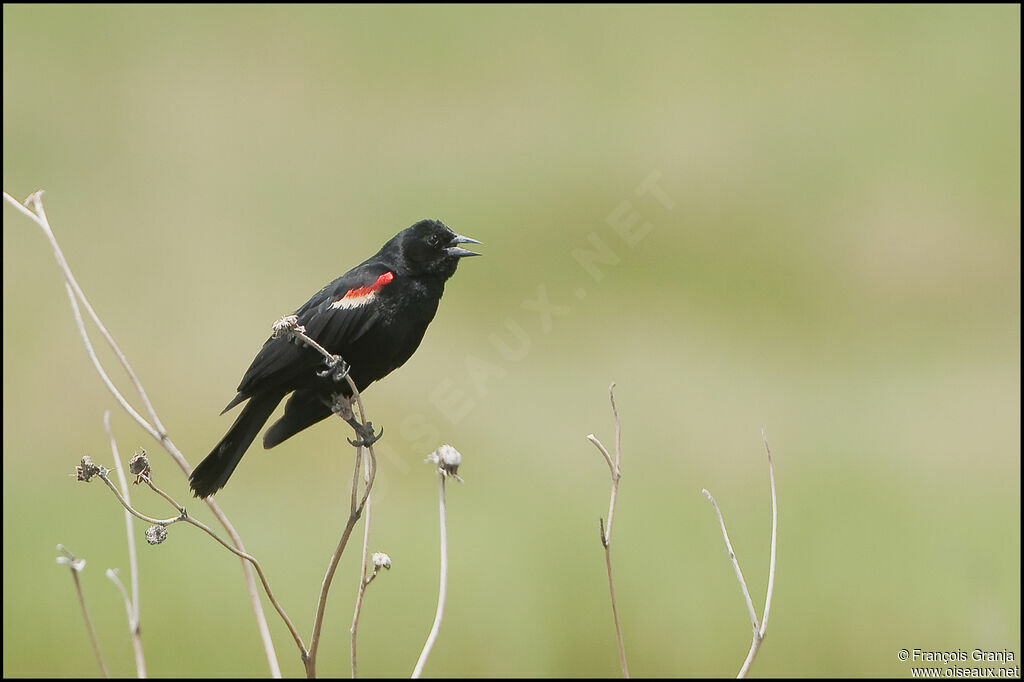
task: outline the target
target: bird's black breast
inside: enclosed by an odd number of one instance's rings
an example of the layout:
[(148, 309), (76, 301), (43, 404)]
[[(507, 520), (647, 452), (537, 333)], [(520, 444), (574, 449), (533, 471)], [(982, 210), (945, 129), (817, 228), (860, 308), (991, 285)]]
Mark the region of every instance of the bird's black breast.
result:
[(332, 351), (340, 354), (351, 365), (353, 378), (360, 390), (404, 364), (418, 347), (429, 324), (435, 316), (444, 285), (398, 276), (393, 283), (380, 292), (372, 310), (370, 328), (357, 341)]

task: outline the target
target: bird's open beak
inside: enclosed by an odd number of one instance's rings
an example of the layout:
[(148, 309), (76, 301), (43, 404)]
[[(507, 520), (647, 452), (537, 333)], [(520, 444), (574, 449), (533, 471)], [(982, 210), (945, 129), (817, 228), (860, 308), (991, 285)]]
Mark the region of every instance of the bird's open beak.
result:
[(458, 235), (456, 235), (449, 243), (445, 250), (448, 255), (458, 257), (477, 256), (481, 254), (464, 249), (457, 245), (466, 243), (477, 244), (482, 244), (478, 240)]

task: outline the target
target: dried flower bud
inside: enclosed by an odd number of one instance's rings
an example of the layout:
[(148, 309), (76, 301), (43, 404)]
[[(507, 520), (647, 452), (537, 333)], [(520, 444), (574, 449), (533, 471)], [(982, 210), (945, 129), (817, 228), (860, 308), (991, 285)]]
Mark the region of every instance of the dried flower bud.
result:
[(93, 477), (101, 473), (101, 467), (95, 464), (88, 455), (82, 457), (80, 465), (76, 466), (75, 472), (76, 476), (76, 480), (88, 482)]
[(146, 540), (149, 544), (154, 545), (161, 544), (167, 537), (167, 527), (159, 523), (148, 528), (145, 533)]
[(298, 319), (297, 315), (292, 314), (283, 317), (276, 321), (272, 324), (273, 336), (275, 339), (283, 334), (290, 334), (294, 331), (305, 332), (305, 328), (298, 324)]
[(138, 477), (136, 484), (143, 477), (148, 477), (151, 471), (149, 461), (145, 450), (140, 448), (133, 457), (129, 460), (129, 471)]
[(450, 476), (461, 482), (463, 481), (457, 474), (458, 469), (461, 464), (462, 456), (455, 448), (448, 444), (444, 444), (427, 457), (426, 461), (432, 462), (438, 465), (441, 475), (446, 477)]
[(375, 571), (382, 568), (386, 569), (390, 569), (391, 565), (391, 558), (385, 553), (381, 552), (377, 552), (372, 555), (372, 560), (375, 567)]
[(85, 560), (76, 557), (61, 544), (57, 544), (57, 551), (62, 552), (63, 556), (56, 557), (56, 563), (69, 566), (73, 571), (78, 572), (83, 570), (86, 564)]
[(84, 559), (75, 559), (73, 560), (59, 555), (56, 559), (57, 564), (67, 565), (71, 567), (73, 571), (79, 572), (84, 569), (86, 562)]

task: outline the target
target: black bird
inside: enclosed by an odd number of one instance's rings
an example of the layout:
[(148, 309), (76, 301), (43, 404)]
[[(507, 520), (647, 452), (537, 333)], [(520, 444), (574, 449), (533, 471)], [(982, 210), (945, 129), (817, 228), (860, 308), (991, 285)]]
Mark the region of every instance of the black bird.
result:
[[(422, 220), (395, 235), (373, 256), (323, 288), (294, 313), (307, 335), (333, 354), (339, 355), (348, 365), (351, 378), (360, 392), (406, 362), (416, 349), (435, 314), (447, 280), (454, 274), (460, 258), (479, 255), (458, 245), (479, 241), (458, 235), (438, 220)], [(268, 339), (243, 376), (235, 397), (223, 411), (249, 400), (223, 438), (193, 472), (189, 481), (196, 497), (205, 498), (223, 487), (255, 437), (284, 397), (291, 392), (283, 416), (264, 433), (263, 446), (269, 449), (332, 414), (334, 396), (352, 397), (348, 381), (338, 381), (336, 373), (326, 372), (324, 356), (288, 334)], [(378, 438), (350, 417), (361, 443), (366, 444)]]

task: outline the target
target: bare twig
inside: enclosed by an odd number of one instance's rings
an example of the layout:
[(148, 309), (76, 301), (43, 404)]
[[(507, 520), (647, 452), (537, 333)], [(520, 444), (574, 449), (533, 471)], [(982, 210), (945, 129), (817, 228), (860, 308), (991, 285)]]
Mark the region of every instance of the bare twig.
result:
[(729, 538), (721, 511), (713, 495), (706, 489), (701, 489), (712, 505), (718, 518), (730, 560), (736, 573), (737, 578), (740, 584), (751, 622), (752, 630), (756, 636), (759, 627), (758, 618), (750, 596), (748, 588)]
[(376, 474), (376, 458), (373, 445), (366, 446), (370, 461), (368, 482), (361, 498), (356, 502), (358, 491), (358, 477), (361, 461), (361, 447), (357, 447), (357, 456), (354, 469), (350, 507), (350, 515), (336, 549), (331, 559), (322, 584), (308, 653), (304, 658), (307, 677), (312, 678), (316, 676), (316, 661), (328, 595), (335, 573), (352, 531), (359, 519), (369, 496)]
[[(73, 275), (46, 218), (40, 192), (33, 193), (23, 205), (4, 191), (4, 199), (38, 225), (49, 241), (62, 274), (75, 321), (91, 361), (104, 384), (122, 408), (171, 455), (187, 477), (193, 469), (169, 437), (142, 385), (123, 353), (94, 310)], [(280, 678), (281, 674), (252, 571), (256, 571), (267, 595), (295, 640), (309, 676), (315, 676), (315, 663), (328, 591), (341, 556), (353, 528), (366, 505), (376, 472), (376, 457), (373, 447), (368, 445), (368, 481), (361, 497), (358, 493), (358, 474), (362, 451), (358, 448), (354, 475), (349, 518), (322, 585), (310, 648), (306, 648), (294, 626), (274, 596), (258, 561), (246, 552), (243, 543), (227, 517), (212, 498), (205, 498), (205, 502), (231, 538), (231, 544), (223, 540), (204, 524), (186, 513), (184, 507), (154, 485), (148, 476), (143, 479), (152, 489), (170, 502), (179, 512), (179, 516), (166, 519), (149, 517), (133, 509), (126, 496), (122, 496), (104, 473), (103, 480), (129, 513), (154, 525), (166, 526), (181, 520), (200, 528), (241, 559), (248, 592), (272, 676)], [(144, 417), (132, 406), (113, 382), (95, 353), (80, 311), (79, 304), (84, 307), (118, 359), (141, 398), (149, 419)], [(340, 357), (332, 355), (304, 333), (300, 326), (294, 334), (326, 357), (331, 371), (344, 364)], [(361, 397), (351, 377), (346, 375), (363, 427), (368, 426)]]
[(751, 646), (736, 678), (745, 678), (765, 636), (773, 592), (776, 561), (777, 529), (777, 502), (773, 462), (764, 429), (761, 430), (768, 458), (772, 504), (772, 526), (769, 573), (765, 605), (761, 621), (759, 622), (750, 594), (728, 535), (722, 514), (712, 494), (705, 488), (703, 492), (712, 504), (718, 518), (728, 553), (740, 584), (752, 626), (752, 641)]
[[(58, 266), (63, 276), (76, 323), (94, 367), (113, 396), (125, 411), (169, 453), (187, 477), (193, 469), (171, 440), (155, 411), (141, 383), (128, 362), (126, 357), (102, 323), (78, 284), (63, 254), (46, 217), (41, 198), (42, 190), (32, 194), (23, 204), (4, 191), (4, 200), (30, 219), (43, 231), (53, 249)], [(112, 382), (95, 354), (79, 310), (79, 300), (84, 306), (126, 372), (141, 398), (152, 423), (135, 410)], [(263, 612), (253, 574), (247, 562), (243, 561), (242, 567), (250, 602), (252, 606), (271, 675), (280, 678), (281, 674), (266, 618)], [(238, 551), (245, 551), (241, 538), (221, 509), (212, 498), (207, 498), (205, 502), (229, 535)]]
[(373, 566), (373, 571), (368, 576), (364, 576), (361, 581), (360, 590), (357, 600), (357, 605), (353, 621), (352, 632), (352, 658), (353, 662), (352, 671), (354, 679), (358, 671), (355, 665), (355, 638), (358, 626), (358, 621), (362, 600), (369, 585), (377, 576), (381, 569), (390, 569), (391, 565), (391, 559), (386, 553), (380, 552), (375, 552), (372, 557)]
[(137, 677), (141, 679), (146, 678), (145, 662), (141, 640), (141, 632), (137, 620), (133, 621), (136, 616), (133, 610), (133, 604), (126, 588), (120, 579), (118, 568), (108, 568), (105, 575), (112, 581), (122, 596), (125, 606), (130, 628), (130, 638), (132, 642), (136, 663)]
[[(24, 213), (34, 220), (44, 232), (53, 248), (55, 257), (66, 281), (101, 333), (129, 377), (140, 397), (160, 439), (166, 435), (166, 431), (153, 407), (143, 386), (123, 353), (113, 337), (103, 324), (75, 278), (49, 225), (42, 200), (43, 191), (39, 190), (30, 195), (22, 208)], [(5, 192), (5, 197), (12, 204), (18, 203)]]
[(147, 472), (139, 477), (152, 489), (166, 500), (179, 511), (178, 516), (161, 519), (145, 515), (134, 508), (120, 493), (110, 480), (109, 470), (101, 466), (97, 475), (108, 487), (128, 513), (155, 526), (166, 527), (179, 522), (185, 522), (198, 528), (206, 533), (229, 551), (250, 564), (255, 568), (268, 598), (281, 617), (300, 650), (301, 654), (305, 657), (306, 650), (300, 635), (274, 594), (259, 562), (255, 557), (237, 548), (223, 539), (207, 525), (188, 514), (184, 507), (176, 502), (173, 498), (154, 484)]
[(427, 639), (418, 659), (411, 677), (416, 678), (420, 677), (428, 657), (437, 638), (443, 617), (447, 588), (447, 549), (445, 480), (444, 476), (439, 476), (440, 542), (440, 577), (438, 599), (434, 620)]
[(770, 613), (770, 608), (773, 595), (776, 561), (777, 533), (777, 500), (773, 461), (765, 431), (762, 427), (762, 435), (768, 459), (772, 502), (772, 529), (770, 553), (770, 564), (764, 611), (762, 617), (760, 627), (753, 637), (751, 647), (737, 677), (745, 677), (752, 663), (758, 652), (766, 633), (767, 624)]
[(104, 677), (109, 679), (109, 674), (104, 662), (94, 628), (88, 613), (84, 596), (78, 574), (84, 567), (86, 563), (84, 559), (78, 559), (62, 545), (58, 544), (56, 549), (64, 555), (57, 557), (57, 562), (69, 566), (89, 636), (97, 659)]
[(427, 639), (418, 659), (411, 677), (416, 678), (420, 677), (433, 646), (436, 641), (442, 621), (446, 599), (448, 568), (446, 506), (446, 481), (449, 476), (461, 481), (457, 474), (461, 461), (461, 455), (451, 445), (443, 445), (426, 460), (438, 464), (439, 484), (440, 555), (440, 571), (438, 601), (434, 620)]
[(621, 424), (614, 397), (615, 382), (609, 385), (609, 395), (615, 423), (615, 433), (616, 441), (614, 462), (608, 451), (593, 433), (586, 437), (603, 455), (609, 467), (611, 475), (611, 489), (607, 525), (603, 519), (599, 519), (600, 531), (600, 539), (605, 550), (606, 566), (608, 578), (610, 598), (616, 635), (621, 670), (625, 678), (630, 678), (616, 601), (613, 577), (610, 545), (618, 488), (621, 477), (620, 459), (621, 455)]
[[(363, 600), (367, 587), (377, 574), (376, 568), (371, 576), (367, 577), (368, 565), (368, 554), (372, 504), (372, 498), (367, 496), (364, 514), (364, 538), (362, 552), (359, 584), (350, 631), (350, 653), (351, 675), (353, 679), (357, 677), (357, 638), (359, 618)], [(369, 484), (369, 458), (365, 460), (364, 482)]]
[[(356, 444), (356, 459), (353, 474), (350, 501), (350, 514), (336, 549), (331, 559), (322, 584), (308, 652), (303, 658), (307, 677), (312, 678), (316, 676), (316, 661), (328, 595), (336, 570), (354, 527), (366, 507), (376, 474), (377, 461), (372, 443), (363, 446)], [(305, 328), (297, 324), (297, 316), (289, 315), (274, 324), (275, 334), (284, 333), (290, 334), (323, 355), (328, 366), (328, 371), (336, 371), (335, 379), (345, 378), (351, 390), (351, 399), (358, 407), (358, 420), (363, 427), (368, 424), (360, 393), (354, 381), (345, 368), (344, 360), (336, 355), (332, 354), (305, 333)], [(368, 456), (365, 488), (361, 497), (359, 495), (359, 473), (364, 447)]]
[[(141, 640), (138, 565), (132, 514), (126, 508), (125, 519), (129, 557), (131, 593), (130, 597), (117, 576), (117, 572), (108, 570), (107, 575), (120, 589), (124, 598), (127, 612), (130, 638), (132, 643), (136, 663), (137, 677), (142, 678), (147, 677), (144, 653)], [(120, 458), (116, 442), (110, 424), (110, 410), (104, 412), (104, 426), (110, 440), (111, 449), (122, 493), (126, 502), (130, 505), (130, 497), (128, 483)]]

